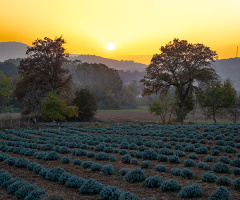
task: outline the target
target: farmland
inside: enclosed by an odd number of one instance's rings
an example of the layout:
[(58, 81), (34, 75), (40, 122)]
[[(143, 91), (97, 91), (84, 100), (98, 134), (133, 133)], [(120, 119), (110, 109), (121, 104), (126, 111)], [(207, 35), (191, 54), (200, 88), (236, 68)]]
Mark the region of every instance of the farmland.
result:
[[(22, 199), (31, 199), (31, 195), (45, 196), (46, 199), (51, 197), (57, 199), (139, 199), (172, 199), (191, 198), (208, 199), (221, 185), (225, 187), (221, 193), (227, 195), (229, 191), (232, 199), (238, 199), (240, 187), (240, 156), (239, 152), (240, 146), (239, 125), (228, 124), (208, 125), (159, 125), (155, 123), (146, 123), (142, 126), (134, 123), (75, 123), (64, 123), (62, 129), (55, 129), (53, 123), (42, 124), (42, 129), (38, 130), (28, 129), (17, 130), (11, 129), (0, 132), (0, 169), (0, 186), (1, 199), (17, 199), (16, 196)], [(17, 182), (21, 181), (31, 189), (24, 193)], [(219, 200), (221, 196), (216, 196)]]

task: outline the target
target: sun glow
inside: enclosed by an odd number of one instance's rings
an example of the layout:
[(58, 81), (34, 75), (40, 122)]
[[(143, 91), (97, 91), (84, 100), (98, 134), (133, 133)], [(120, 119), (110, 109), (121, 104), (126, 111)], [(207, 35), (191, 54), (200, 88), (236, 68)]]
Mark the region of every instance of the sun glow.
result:
[(115, 44), (113, 43), (109, 43), (108, 42), (107, 49), (111, 51), (115, 49)]

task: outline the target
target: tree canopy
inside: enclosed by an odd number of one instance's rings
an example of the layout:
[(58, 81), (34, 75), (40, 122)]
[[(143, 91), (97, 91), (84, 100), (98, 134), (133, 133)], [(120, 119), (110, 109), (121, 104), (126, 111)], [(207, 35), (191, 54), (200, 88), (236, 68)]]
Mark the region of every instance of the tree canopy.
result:
[(3, 73), (0, 73), (0, 111), (1, 111), (3, 106), (7, 103), (12, 93), (12, 80), (11, 78), (7, 78)]
[(63, 92), (68, 92), (70, 88), (70, 81), (71, 77), (67, 69), (63, 68), (63, 64), (67, 61), (66, 57), (68, 56), (65, 52), (63, 45), (66, 41), (61, 37), (57, 38), (54, 40), (46, 37), (43, 39), (38, 39), (33, 42), (33, 46), (28, 48), (26, 52), (27, 57), (21, 60), (18, 68), (19, 70), (19, 74), (21, 77), (20, 81), (17, 82), (14, 94), (17, 99), (19, 103), (20, 108), (24, 111), (24, 114), (33, 114), (41, 113), (41, 102), (48, 92), (55, 89), (58, 93)]
[(170, 87), (173, 86), (175, 89), (175, 96), (177, 103), (177, 119), (179, 122), (183, 122), (183, 120), (186, 116), (188, 112), (192, 110), (194, 106), (193, 100), (194, 90), (197, 88), (194, 86), (194, 82), (208, 82), (216, 77), (216, 71), (212, 68), (211, 63), (217, 56), (216, 52), (211, 50), (207, 47), (202, 44), (192, 44), (185, 40), (174, 39), (173, 41), (160, 48), (161, 53), (153, 55), (150, 65), (145, 70), (146, 74), (141, 81), (145, 86), (143, 93), (143, 95), (149, 95), (155, 93), (160, 93), (160, 95), (166, 95)]

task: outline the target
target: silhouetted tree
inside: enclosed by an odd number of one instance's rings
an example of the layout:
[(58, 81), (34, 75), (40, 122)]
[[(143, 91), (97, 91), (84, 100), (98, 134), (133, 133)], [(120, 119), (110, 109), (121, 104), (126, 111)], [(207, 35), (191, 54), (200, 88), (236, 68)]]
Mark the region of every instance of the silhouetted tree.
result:
[(66, 57), (68, 56), (65, 52), (63, 45), (66, 41), (61, 37), (55, 39), (55, 40), (45, 37), (44, 40), (38, 39), (34, 42), (33, 41), (33, 46), (28, 48), (26, 52), (27, 58), (22, 59), (18, 68), (21, 79), (16, 85), (15, 89), (14, 94), (17, 99), (19, 103), (20, 108), (24, 110), (24, 114), (36, 113), (40, 114), (41, 102), (48, 91), (55, 90), (59, 93), (69, 91), (70, 87), (70, 81), (71, 77), (68, 73), (68, 70), (61, 66), (67, 61)]
[(217, 55), (215, 51), (210, 50), (210, 48), (205, 46), (202, 44), (193, 44), (189, 43), (185, 40), (174, 39), (172, 44), (171, 42), (166, 45), (161, 47), (161, 53), (153, 55), (150, 65), (146, 69), (146, 74), (141, 81), (146, 87), (143, 92), (143, 95), (147, 95), (160, 92), (160, 95), (166, 95), (170, 87), (173, 86), (175, 89), (175, 96), (177, 103), (178, 108), (176, 112), (178, 122), (183, 122), (183, 120), (186, 116), (194, 107), (193, 98), (194, 91), (197, 87), (192, 84), (196, 81), (207, 82), (215, 78), (216, 74), (214, 69), (212, 68), (211, 63)]
[(199, 94), (199, 100), (200, 106), (206, 109), (206, 113), (208, 116), (212, 116), (215, 123), (217, 122), (216, 119), (216, 115), (218, 114), (225, 109), (230, 108), (236, 104), (236, 96), (235, 92), (232, 87), (232, 85), (229, 79), (227, 79), (223, 84), (219, 81), (212, 82), (212, 83), (207, 85), (206, 89)]
[(9, 100), (12, 93), (12, 80), (11, 78), (7, 78), (3, 73), (0, 73), (0, 112), (2, 111), (2, 107), (7, 104)]
[(78, 118), (82, 121), (88, 121), (92, 119), (96, 113), (98, 109), (98, 108), (95, 96), (86, 88), (78, 90), (75, 92), (75, 96), (73, 100), (73, 105), (77, 107), (78, 113)]

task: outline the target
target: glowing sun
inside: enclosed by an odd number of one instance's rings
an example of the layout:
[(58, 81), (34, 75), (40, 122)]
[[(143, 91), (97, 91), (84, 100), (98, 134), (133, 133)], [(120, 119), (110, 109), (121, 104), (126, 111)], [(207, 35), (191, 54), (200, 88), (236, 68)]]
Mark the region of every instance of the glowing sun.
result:
[(109, 43), (108, 42), (107, 49), (111, 51), (115, 49), (115, 44), (113, 43)]

